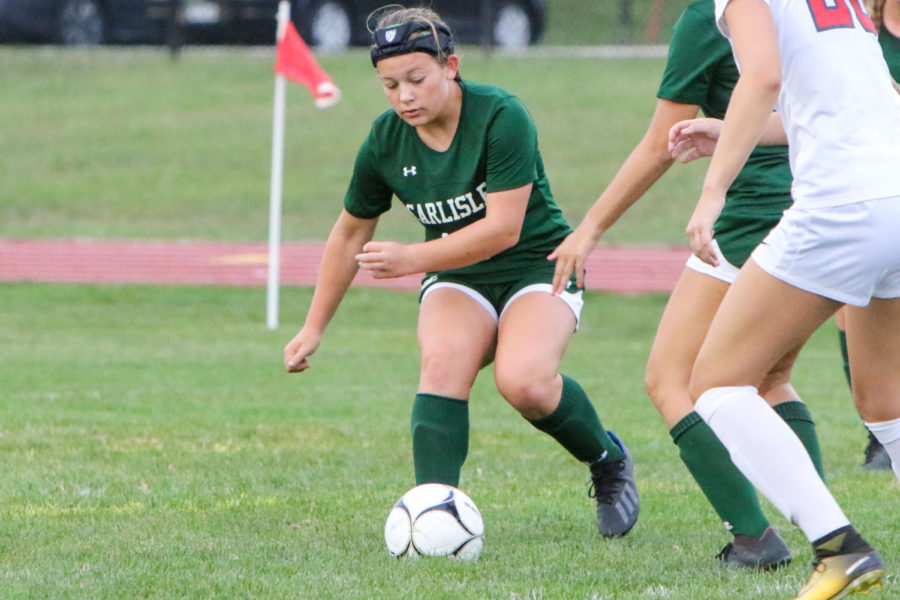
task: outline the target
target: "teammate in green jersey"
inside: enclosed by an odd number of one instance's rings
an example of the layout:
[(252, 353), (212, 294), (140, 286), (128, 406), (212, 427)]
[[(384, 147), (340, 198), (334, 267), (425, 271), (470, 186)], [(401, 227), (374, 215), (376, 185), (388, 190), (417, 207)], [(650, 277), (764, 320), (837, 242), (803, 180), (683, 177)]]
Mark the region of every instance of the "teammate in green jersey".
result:
[(900, 81), (900, 0), (869, 0), (868, 5), (872, 19), (878, 31), (878, 39), (886, 62), (892, 77), (896, 81)]
[[(503, 397), (536, 428), (552, 436), (577, 459), (590, 467), (600, 533), (610, 538), (627, 534), (637, 521), (639, 506), (631, 456), (623, 444), (603, 427), (587, 395), (577, 382), (557, 370), (580, 315), (583, 293), (572, 284), (557, 295), (552, 294), (553, 265), (544, 257), (571, 232), (552, 198), (530, 115), (516, 97), (493, 86), (462, 81), (450, 31), (438, 15), (427, 9), (388, 9), (380, 11), (370, 56), (392, 110), (378, 117), (358, 154), (342, 212), (328, 238), (315, 289), (303, 328), (285, 348), (285, 364), (289, 372), (304, 371), (359, 267), (380, 279), (424, 272), (417, 333), (421, 352), (420, 378), (411, 418), (415, 483), (440, 482), (456, 486), (468, 451), (470, 390), (480, 369), (493, 361), (496, 386)], [(410, 244), (372, 240), (379, 217), (390, 208), (394, 196), (425, 228), (425, 242)]]
[[(647, 393), (661, 414), (686, 466), (734, 538), (717, 556), (727, 564), (747, 568), (773, 568), (790, 561), (790, 551), (763, 514), (754, 488), (734, 465), (722, 443), (694, 411), (688, 388), (692, 365), (712, 319), (738, 269), (790, 204), (791, 177), (786, 146), (758, 147), (729, 191), (727, 203), (714, 229), (721, 254), (721, 268), (714, 269), (692, 256), (672, 293), (660, 323), (649, 358), (645, 378)], [(728, 41), (719, 33), (714, 22), (714, 0), (698, 0), (687, 7), (674, 28), (664, 75), (658, 93), (658, 102), (648, 130), (576, 230), (549, 256), (557, 261), (555, 287), (560, 290), (573, 272), (581, 276), (585, 259), (607, 229), (665, 173), (674, 161), (667, 149), (669, 127), (684, 119), (695, 117), (700, 109), (709, 117), (723, 117), (738, 75)], [(801, 438), (822, 474), (821, 458), (814, 423), (790, 382), (790, 372), (799, 348), (791, 350), (769, 374), (761, 389), (768, 401)]]

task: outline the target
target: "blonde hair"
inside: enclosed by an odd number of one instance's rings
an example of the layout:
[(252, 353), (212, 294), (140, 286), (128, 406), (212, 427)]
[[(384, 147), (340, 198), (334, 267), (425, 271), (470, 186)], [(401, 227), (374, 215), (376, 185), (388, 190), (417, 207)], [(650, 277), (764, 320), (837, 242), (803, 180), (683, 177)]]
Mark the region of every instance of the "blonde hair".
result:
[(880, 31), (883, 25), (883, 16), (885, 0), (867, 0), (866, 4), (870, 15), (877, 31)]

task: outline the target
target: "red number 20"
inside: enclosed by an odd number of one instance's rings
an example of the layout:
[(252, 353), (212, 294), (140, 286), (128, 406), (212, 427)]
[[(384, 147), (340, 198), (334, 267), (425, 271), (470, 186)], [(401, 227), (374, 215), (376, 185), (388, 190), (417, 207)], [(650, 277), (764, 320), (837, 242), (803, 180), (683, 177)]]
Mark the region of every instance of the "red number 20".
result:
[(858, 0), (806, 0), (818, 31), (822, 31), (835, 28), (851, 28), (855, 26), (847, 1), (851, 5), (861, 26), (867, 31), (877, 33), (873, 22)]

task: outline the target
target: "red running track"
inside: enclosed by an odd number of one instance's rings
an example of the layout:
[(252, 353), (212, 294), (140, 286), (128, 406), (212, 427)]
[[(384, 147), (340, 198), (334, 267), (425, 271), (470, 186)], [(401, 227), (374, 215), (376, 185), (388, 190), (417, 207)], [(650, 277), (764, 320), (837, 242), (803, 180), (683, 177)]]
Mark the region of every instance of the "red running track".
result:
[[(267, 243), (235, 243), (87, 240), (34, 240), (0, 239), (0, 282), (41, 282), (64, 283), (265, 286), (267, 279)], [(689, 249), (681, 247), (601, 247), (594, 250), (587, 261), (586, 289), (627, 294), (671, 291), (690, 253)], [(321, 243), (293, 243), (284, 243), (281, 249), (281, 284), (286, 285), (313, 286), (323, 247)], [(418, 290), (421, 274), (388, 280), (377, 280), (360, 271), (353, 284), (408, 290)]]

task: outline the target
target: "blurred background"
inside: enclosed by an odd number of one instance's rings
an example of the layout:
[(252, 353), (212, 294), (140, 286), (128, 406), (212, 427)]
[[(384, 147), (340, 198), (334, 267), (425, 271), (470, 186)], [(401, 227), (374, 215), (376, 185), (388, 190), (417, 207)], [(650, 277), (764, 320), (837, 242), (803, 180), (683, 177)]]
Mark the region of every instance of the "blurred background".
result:
[[(275, 0), (0, 0), (0, 221), (0, 238), (61, 238), (236, 241), (251, 242), (266, 239), (273, 123)], [(580, 219), (644, 133), (655, 106), (670, 30), (689, 0), (430, 0), (458, 35), (463, 77), (500, 86), (522, 98), (538, 126), (543, 157), (556, 199), (572, 224)], [(366, 49), (366, 16), (386, 0), (293, 0), (292, 15), (298, 29), (343, 94), (336, 107), (318, 110), (303, 86), (289, 86), (285, 130), (283, 239), (324, 240), (338, 213), (357, 151), (374, 118), (388, 109)], [(684, 245), (684, 228), (707, 164), (699, 161), (670, 170), (666, 186), (655, 186), (603, 237), (606, 244)], [(417, 240), (422, 232), (403, 211), (393, 210), (380, 220), (379, 235), (386, 239)]]
[[(274, 37), (274, 15), (279, 0), (0, 0), (0, 39), (6, 43), (49, 43), (69, 45), (126, 44), (192, 44), (196, 43), (239, 44), (269, 43)], [(518, 48), (539, 43), (550, 45), (640, 44), (665, 44), (672, 24), (687, 0), (433, 0), (427, 3), (445, 17), (462, 43)], [(367, 45), (366, 15), (386, 3), (382, 0), (292, 0), (292, 14), (299, 31), (309, 44), (328, 50), (340, 50), (352, 45)]]

